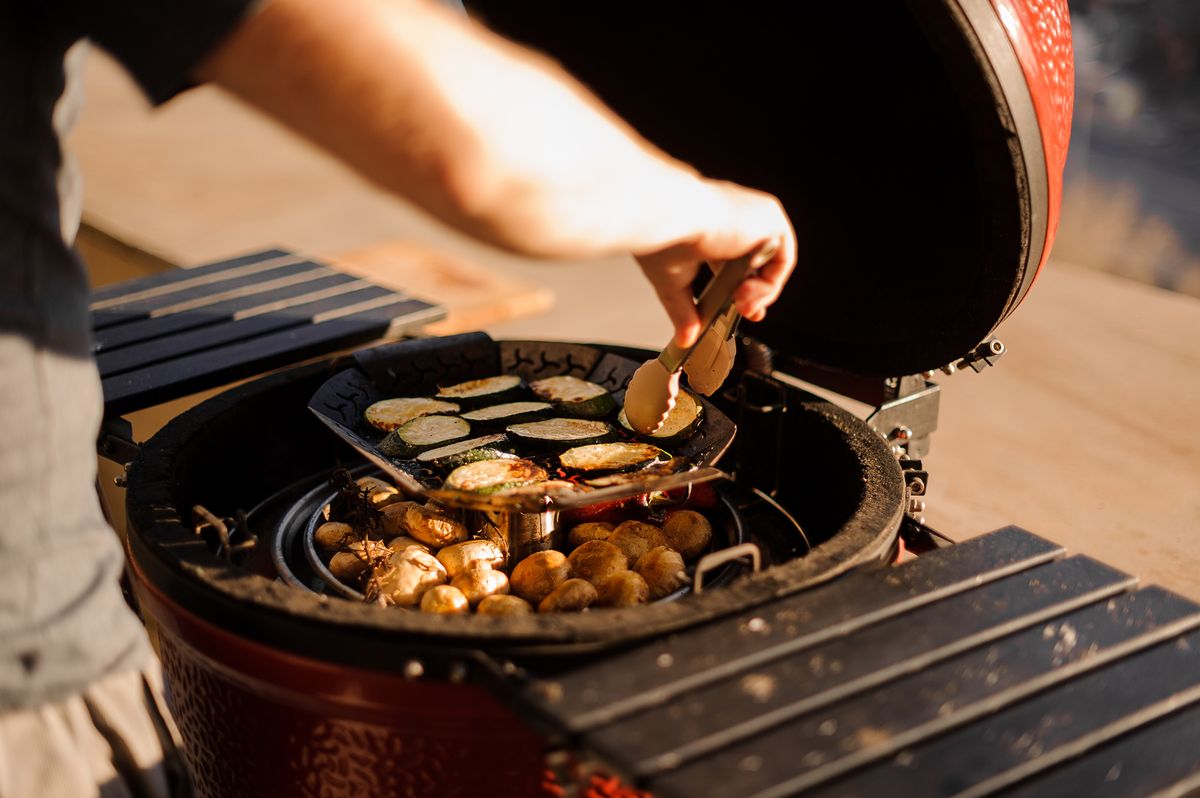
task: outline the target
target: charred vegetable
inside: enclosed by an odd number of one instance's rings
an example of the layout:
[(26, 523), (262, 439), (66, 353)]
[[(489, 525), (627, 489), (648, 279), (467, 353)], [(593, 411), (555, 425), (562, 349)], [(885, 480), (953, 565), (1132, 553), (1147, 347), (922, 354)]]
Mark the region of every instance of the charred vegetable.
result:
[(555, 376), (532, 382), (529, 387), (536, 396), (552, 404), (564, 415), (583, 418), (602, 418), (610, 414), (616, 407), (616, 402), (610, 393), (600, 385), (572, 376)]
[(373, 403), (364, 411), (364, 420), (371, 426), (383, 432), (389, 432), (416, 418), (428, 415), (457, 413), (460, 409), (457, 404), (430, 398), (406, 397), (388, 399)]
[(444, 488), (479, 493), (491, 493), (544, 481), (549, 477), (546, 471), (529, 460), (519, 459), (499, 459), (475, 462), (458, 467), (449, 474), (444, 483)]
[(513, 424), (533, 421), (547, 417), (553, 412), (553, 406), (545, 402), (521, 401), (488, 406), (465, 413), (461, 416), (473, 425), (484, 429), (493, 428), (502, 429)]
[(479, 461), (506, 458), (516, 458), (503, 447), (508, 440), (505, 434), (498, 434), (468, 439), (425, 451), (416, 457), (418, 462), (443, 469), (453, 469), (465, 464)]
[(554, 418), (541, 421), (512, 425), (507, 428), (509, 435), (535, 448), (546, 450), (560, 450), (602, 442), (611, 435), (612, 429), (606, 422), (582, 419)]
[(656, 462), (669, 459), (669, 455), (661, 449), (650, 444), (634, 442), (616, 442), (579, 446), (568, 450), (559, 457), (562, 467), (574, 470), (594, 473), (609, 472), (622, 472), (636, 470)]
[(464, 407), (477, 407), (511, 401), (519, 398), (525, 391), (525, 386), (521, 378), (515, 375), (500, 375), (493, 377), (473, 380), (440, 388), (437, 396), (439, 400), (448, 401), (459, 404)]
[[(703, 414), (703, 406), (689, 391), (680, 391), (676, 399), (676, 404), (670, 411), (664, 423), (651, 435), (641, 436), (661, 445), (670, 447), (678, 444), (690, 437), (701, 425)], [(623, 408), (618, 415), (618, 424), (634, 433)]]
[(442, 446), (466, 438), (470, 433), (470, 424), (457, 416), (423, 416), (409, 422), (388, 434), (378, 445), (379, 451), (390, 457), (401, 458), (411, 458), (424, 451)]
[(313, 538), (318, 547), (326, 551), (337, 551), (358, 540), (359, 536), (349, 524), (337, 522), (326, 522), (318, 527), (314, 532)]

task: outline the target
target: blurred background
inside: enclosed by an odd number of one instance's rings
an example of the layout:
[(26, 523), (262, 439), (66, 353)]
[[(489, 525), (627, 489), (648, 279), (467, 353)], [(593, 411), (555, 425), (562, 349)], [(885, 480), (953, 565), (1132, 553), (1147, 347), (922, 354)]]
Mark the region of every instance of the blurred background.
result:
[(1054, 257), (1200, 297), (1200, 4), (1194, 0), (1074, 0), (1070, 3), (1076, 60), (1076, 101), (1062, 215)]

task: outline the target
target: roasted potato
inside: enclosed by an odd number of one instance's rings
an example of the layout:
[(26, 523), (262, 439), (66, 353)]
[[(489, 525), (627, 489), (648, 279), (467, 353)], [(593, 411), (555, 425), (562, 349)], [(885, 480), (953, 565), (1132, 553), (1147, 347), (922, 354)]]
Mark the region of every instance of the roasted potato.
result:
[(584, 579), (578, 578), (572, 578), (565, 581), (543, 599), (538, 605), (538, 612), (578, 612), (584, 610), (597, 599), (597, 590), (591, 583)]
[(437, 510), (419, 505), (414, 505), (407, 508), (404, 518), (404, 523), (408, 534), (416, 540), (439, 549), (446, 546), (469, 539), (469, 530), (460, 522)]
[(577, 548), (581, 545), (591, 540), (607, 540), (613, 531), (615, 525), (605, 522), (587, 522), (576, 525), (568, 532), (568, 544), (571, 549)]
[(477, 606), (485, 597), (509, 593), (509, 578), (503, 572), (485, 568), (471, 568), (453, 580), (452, 585), (461, 591), (466, 597), (471, 606)]
[(430, 588), (446, 583), (446, 571), (439, 561), (429, 552), (414, 547), (410, 547), (401, 552), (392, 554), (389, 561), (390, 566), (378, 578), (378, 591), (392, 603), (402, 606), (416, 605)]
[(640, 557), (652, 549), (666, 544), (662, 533), (658, 527), (646, 522), (634, 520), (627, 520), (616, 527), (607, 542), (619, 548), (626, 555), (628, 567), (633, 567)]
[(432, 587), (423, 594), (420, 601), (420, 609), (424, 612), (443, 614), (466, 614), (470, 612), (470, 605), (465, 595), (455, 587), (443, 584)]
[(608, 578), (599, 586), (597, 602), (598, 606), (613, 607), (625, 607), (648, 603), (649, 595), (649, 588), (645, 580), (637, 572), (625, 570)]
[(352, 585), (360, 580), (370, 567), (366, 561), (351, 551), (342, 551), (334, 554), (329, 563), (329, 570), (339, 581)]
[(620, 549), (608, 542), (599, 540), (592, 540), (580, 546), (568, 558), (573, 576), (585, 579), (597, 587), (604, 581), (615, 574), (628, 568), (628, 561), (624, 553)]
[(361, 538), (349, 524), (331, 521), (322, 524), (315, 530), (313, 535), (314, 541), (319, 548), (325, 551), (338, 551)]
[(358, 488), (367, 491), (367, 499), (370, 504), (378, 508), (403, 500), (403, 496), (397, 487), (377, 477), (363, 477), (355, 481)]
[(670, 512), (665, 518), (662, 528), (662, 535), (665, 545), (678, 551), (685, 559), (690, 560), (699, 556), (711, 543), (713, 532), (711, 524), (705, 516), (695, 511), (683, 509)]
[(674, 550), (665, 546), (659, 546), (642, 556), (636, 564), (635, 570), (647, 583), (651, 596), (657, 599), (663, 597), (685, 585), (688, 580), (682, 556)]
[(419, 506), (416, 502), (406, 501), (401, 501), (383, 507), (380, 515), (383, 533), (390, 536), (407, 535), (408, 531), (405, 519), (408, 509)]
[(437, 559), (444, 565), (451, 581), (475, 566), (494, 568), (500, 567), (504, 562), (504, 555), (498, 545), (488, 540), (476, 539), (450, 545), (437, 552)]
[(495, 594), (484, 598), (477, 606), (476, 613), (486, 615), (522, 615), (534, 613), (534, 608), (530, 603), (515, 595)]
[(571, 576), (571, 565), (566, 556), (554, 549), (533, 553), (524, 559), (513, 569), (511, 577), (511, 588), (514, 593), (532, 604), (536, 605), (562, 583)]
[(421, 549), (430, 552), (430, 548), (425, 544), (410, 537), (404, 536), (399, 536), (391, 539), (387, 545), (393, 552), (398, 553), (408, 548), (413, 547)]

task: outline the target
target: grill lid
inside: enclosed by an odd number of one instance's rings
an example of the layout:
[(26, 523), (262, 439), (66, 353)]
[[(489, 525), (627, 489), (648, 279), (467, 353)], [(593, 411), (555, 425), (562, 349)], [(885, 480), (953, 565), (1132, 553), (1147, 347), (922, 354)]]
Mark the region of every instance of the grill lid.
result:
[(998, 15), (987, 0), (918, 0), (886, 4), (706, 4), (613, 2), (588, 5), (476, 0), (470, 4), (495, 29), (551, 53), (656, 144), (709, 175), (759, 187), (780, 196), (797, 227), (800, 266), (766, 321), (742, 330), (785, 354), (826, 367), (871, 376), (897, 376), (937, 368), (969, 353), (1016, 306), (1032, 281), (1048, 240), (1047, 170), (1037, 118), (1022, 68)]

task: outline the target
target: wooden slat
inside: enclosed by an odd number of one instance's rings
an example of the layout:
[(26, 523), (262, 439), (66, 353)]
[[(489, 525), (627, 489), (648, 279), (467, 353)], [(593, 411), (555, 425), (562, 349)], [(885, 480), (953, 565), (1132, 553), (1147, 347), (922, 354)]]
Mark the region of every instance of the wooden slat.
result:
[(525, 710), (546, 717), (549, 726), (580, 733), (765, 663), (851, 633), (938, 600), (1033, 567), (1062, 555), (1062, 549), (1026, 531), (1010, 527), (927, 555), (886, 572), (847, 575), (833, 583), (604, 660), (596, 666), (579, 668), (557, 678), (534, 681), (522, 695)]
[(1137, 580), (1087, 558), (1078, 557), (1049, 563), (914, 610), (861, 631), (745, 671), (686, 694), (663, 706), (632, 716), (588, 736), (585, 745), (625, 771), (644, 778), (715, 752), (804, 714), (929, 667), (948, 658), (1017, 631), (1131, 588)]
[[(995, 713), (1057, 684), (1073, 684), (1072, 679), (1175, 638), (1200, 624), (1200, 607), (1160, 589), (1150, 588), (1067, 614), (868, 692), (825, 707), (650, 782), (658, 796), (783, 796), (813, 789), (841, 794), (841, 782), (829, 782), (848, 773), (850, 778), (886, 758), (919, 747), (922, 741), (935, 740), (949, 729), (990, 729), (996, 724)], [(976, 779), (973, 761), (943, 771), (968, 780)], [(938, 789), (916, 789), (888, 794), (944, 794)], [(928, 758), (927, 767), (935, 771), (946, 765), (938, 757)], [(1130, 684), (1131, 693), (1141, 688)]]
[[(856, 772), (828, 788), (839, 796), (877, 796), (881, 794), (960, 796), (964, 798), (986, 795), (1069, 760), (1200, 700), (1200, 633), (1192, 633), (1080, 677), (988, 718), (986, 723), (978, 723), (905, 750), (891, 760)], [(762, 795), (786, 795), (781, 792), (767, 792)]]
[(97, 355), (96, 359), (102, 378), (106, 379), (133, 370), (147, 368), (156, 364), (271, 333), (312, 323), (321, 314), (347, 307), (355, 303), (382, 298), (396, 299), (397, 295), (387, 289), (376, 286), (366, 286), (354, 291), (315, 301), (295, 305), (281, 312), (252, 315), (248, 317), (205, 326), (172, 335), (166, 335)]
[[(90, 300), (93, 305), (106, 303), (118, 297), (123, 297), (160, 286), (177, 283), (180, 278), (180, 271), (175, 268), (161, 272), (107, 286), (93, 291)], [(269, 249), (236, 257), (189, 268), (183, 273), (191, 277), (200, 277), (230, 270), (241, 266), (291, 255), (291, 253), (278, 249)]]
[(273, 368), (298, 362), (338, 348), (351, 346), (418, 327), (443, 315), (442, 309), (418, 300), (397, 296), (394, 304), (375, 308), (359, 315), (331, 319), (323, 322), (281, 331), (174, 359), (102, 380), (106, 415), (120, 414), (220, 385)]
[(1071, 795), (1082, 795), (1088, 798), (1140, 798), (1170, 795), (1179, 796), (1200, 794), (1200, 705), (1193, 705), (1109, 744), (1102, 746), (1047, 773), (1029, 780), (1001, 793), (1008, 798), (1060, 798)]
[(122, 347), (230, 320), (241, 314), (270, 302), (294, 299), (340, 286), (349, 289), (364, 285), (363, 281), (346, 274), (335, 273), (314, 280), (277, 288), (266, 296), (258, 294), (247, 295), (217, 303), (197, 312), (171, 314), (164, 316), (140, 318), (98, 330), (94, 336), (94, 351), (102, 355)]

